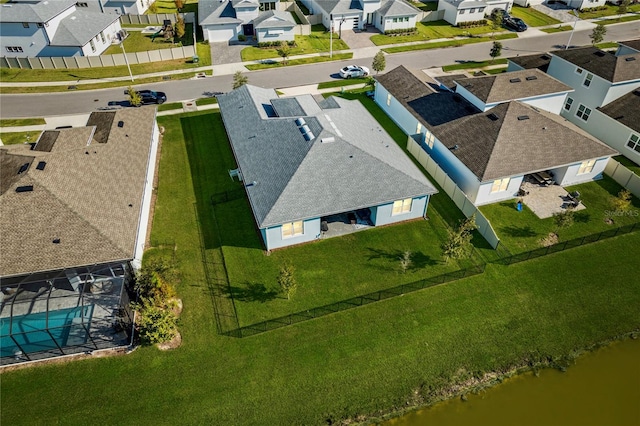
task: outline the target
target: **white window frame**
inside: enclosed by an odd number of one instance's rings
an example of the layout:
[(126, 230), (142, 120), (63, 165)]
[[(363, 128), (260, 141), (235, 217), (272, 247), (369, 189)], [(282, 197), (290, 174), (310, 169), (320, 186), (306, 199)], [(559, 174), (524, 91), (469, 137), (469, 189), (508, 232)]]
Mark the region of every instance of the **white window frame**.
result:
[(405, 198), (407, 199), (398, 200), (394, 201), (392, 209), (392, 216), (394, 216), (411, 212), (412, 206), (413, 198)]
[(92, 52), (96, 52), (96, 50), (95, 43), (93, 39), (92, 39), (89, 41)]
[(429, 145), (429, 148), (433, 149), (435, 138), (434, 134), (428, 130), (426, 130), (425, 137), (425, 142), (428, 147)]
[(459, 14), (461, 15), (465, 13), (465, 9), (460, 9)]
[(106, 42), (104, 34), (104, 31), (101, 31), (100, 33), (100, 37), (103, 44)]
[(504, 178), (502, 179), (498, 179), (493, 182), (490, 192), (491, 193), (503, 192), (507, 190), (510, 182), (510, 178)]
[(583, 82), (583, 86), (587, 88), (589, 88), (592, 83), (592, 82), (594, 75), (591, 73), (587, 73)]
[(296, 236), (304, 234), (304, 221), (295, 221), (297, 222), (286, 223), (282, 225), (281, 229), (282, 235), (282, 239), (292, 238)]
[(595, 164), (596, 160), (594, 159), (590, 159), (592, 160), (583, 161), (580, 166), (578, 170), (577, 175), (588, 174), (586, 173), (591, 173)]
[(567, 98), (564, 105), (564, 110), (569, 111), (571, 110), (572, 104), (574, 100), (570, 97), (567, 97)]
[(583, 73), (583, 69), (578, 67), (577, 67), (575, 71), (576, 73), (581, 75)]
[(387, 94), (386, 105), (389, 106), (390, 106), (391, 99), (392, 95), (389, 93)]
[(577, 110), (575, 115), (579, 118), (586, 122), (587, 122), (589, 118), (592, 111), (591, 109), (582, 104), (579, 104), (579, 106)]
[(419, 121), (416, 126), (416, 132), (414, 133), (418, 134), (421, 133), (422, 129), (422, 125)]
[(640, 135), (632, 133), (631, 133), (625, 146), (629, 149), (635, 152), (640, 153)]

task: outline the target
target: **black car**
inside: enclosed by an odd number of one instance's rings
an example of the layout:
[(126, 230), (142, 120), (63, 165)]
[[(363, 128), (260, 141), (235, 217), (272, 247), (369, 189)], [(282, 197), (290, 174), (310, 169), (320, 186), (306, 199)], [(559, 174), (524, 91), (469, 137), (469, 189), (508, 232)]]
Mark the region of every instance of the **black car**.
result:
[(511, 17), (510, 16), (508, 12), (504, 9), (500, 9), (500, 8), (492, 10), (491, 15), (491, 19), (492, 19), (497, 15), (501, 16), (503, 22), (504, 22)]
[(504, 20), (504, 25), (507, 27), (519, 32), (525, 31), (528, 28), (526, 24), (522, 19), (513, 17), (508, 18)]
[[(150, 90), (141, 90), (137, 92), (140, 96), (143, 104), (160, 104), (164, 103), (167, 99), (166, 94), (163, 92), (154, 91)], [(124, 94), (128, 95), (129, 94), (128, 90), (124, 90)]]

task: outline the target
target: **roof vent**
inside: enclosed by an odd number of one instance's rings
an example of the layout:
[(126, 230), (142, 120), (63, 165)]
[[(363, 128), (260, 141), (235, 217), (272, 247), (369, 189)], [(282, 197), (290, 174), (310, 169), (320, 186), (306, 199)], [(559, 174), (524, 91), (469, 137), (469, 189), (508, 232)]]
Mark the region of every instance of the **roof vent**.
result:
[(26, 163), (22, 165), (18, 171), (18, 174), (21, 174), (27, 171), (29, 167), (29, 163)]
[(457, 144), (456, 144), (448, 149), (450, 149), (450, 150), (454, 151), (458, 149), (459, 149), (459, 145)]
[(326, 137), (321, 139), (321, 143), (328, 143), (335, 142), (335, 137), (331, 136), (332, 137)]
[(511, 84), (512, 83), (517, 83), (521, 82), (521, 79), (519, 78), (513, 78), (509, 80)]
[(495, 113), (491, 113), (486, 116), (493, 121), (497, 121), (499, 118)]
[(18, 193), (25, 192), (29, 192), (33, 191), (33, 185), (27, 185), (25, 186), (20, 186), (16, 188), (16, 192)]
[(595, 52), (595, 55), (600, 57), (604, 57), (606, 54), (606, 53), (602, 51), (599, 51)]
[(61, 242), (60, 238), (55, 238), (51, 241), (53, 242), (51, 243), (58, 244)]
[(117, 125), (120, 129), (121, 128), (124, 126), (124, 121), (118, 121)]
[(537, 80), (537, 76), (531, 75), (533, 76), (528, 76), (527, 75), (526, 80), (529, 81)]
[(516, 118), (520, 121), (527, 120), (529, 119), (529, 116), (527, 115), (521, 115)]
[(46, 166), (46, 162), (44, 161), (40, 161), (37, 166), (36, 169), (39, 170), (44, 170), (45, 166)]
[(315, 135), (310, 131), (308, 132), (303, 134), (303, 136), (307, 142), (308, 141), (313, 140), (315, 137)]
[(550, 60), (551, 58), (550, 56), (545, 54), (546, 55), (542, 55), (541, 58), (541, 59), (546, 60)]
[(634, 61), (637, 59), (634, 57), (629, 57), (625, 58), (625, 61), (630, 62), (630, 61)]

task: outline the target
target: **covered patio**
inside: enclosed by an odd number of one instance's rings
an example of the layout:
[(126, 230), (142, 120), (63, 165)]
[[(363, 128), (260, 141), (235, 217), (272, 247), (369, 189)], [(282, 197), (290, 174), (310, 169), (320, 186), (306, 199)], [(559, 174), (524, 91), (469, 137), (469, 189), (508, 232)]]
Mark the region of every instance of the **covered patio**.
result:
[(373, 228), (374, 226), (370, 218), (370, 209), (360, 209), (353, 212), (346, 212), (328, 216), (322, 218), (321, 225), (321, 238), (329, 238), (341, 236), (367, 229)]
[(569, 207), (576, 211), (587, 209), (584, 205), (561, 186), (556, 184), (546, 185), (540, 184), (531, 179), (525, 178), (521, 186), (521, 193), (526, 195), (521, 196), (522, 202), (535, 214), (541, 219), (552, 217), (556, 213), (566, 212)]

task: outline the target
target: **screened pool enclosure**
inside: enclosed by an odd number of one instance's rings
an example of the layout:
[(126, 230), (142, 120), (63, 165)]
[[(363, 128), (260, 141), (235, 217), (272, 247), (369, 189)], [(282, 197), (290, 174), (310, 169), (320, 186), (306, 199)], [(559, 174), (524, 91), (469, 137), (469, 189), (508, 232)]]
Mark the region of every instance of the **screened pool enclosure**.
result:
[(133, 316), (130, 306), (130, 284), (132, 272), (128, 262), (116, 262), (105, 264), (32, 274), (15, 277), (3, 277), (0, 281), (1, 292), (0, 319), (0, 365), (5, 365), (127, 345), (130, 338)]

